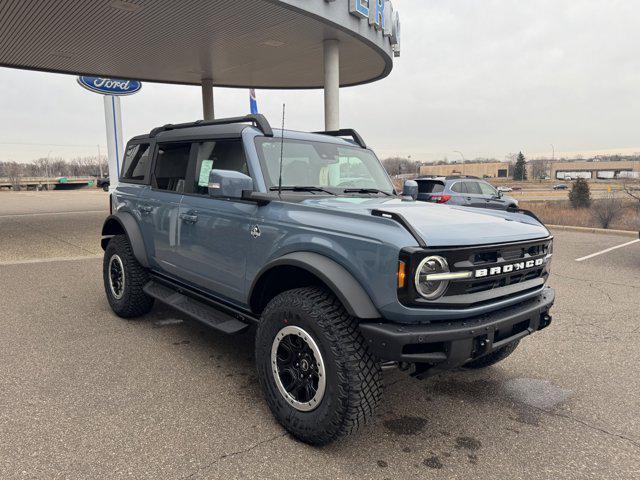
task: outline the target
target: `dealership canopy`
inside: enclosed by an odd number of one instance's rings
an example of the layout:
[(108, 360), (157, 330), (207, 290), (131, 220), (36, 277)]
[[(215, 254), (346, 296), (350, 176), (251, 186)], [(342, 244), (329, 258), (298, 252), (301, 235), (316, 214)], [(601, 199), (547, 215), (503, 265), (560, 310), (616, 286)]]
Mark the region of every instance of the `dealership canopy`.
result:
[[(167, 83), (202, 85), (203, 119), (214, 118), (213, 86), (263, 88), (324, 88), (325, 126), (327, 130), (339, 129), (339, 87), (368, 83), (388, 76), (393, 66), (393, 58), (400, 54), (400, 20), (390, 0), (32, 0), (3, 0), (0, 4), (0, 66), (82, 75)], [(105, 110), (108, 130), (112, 123), (115, 129), (115, 148), (109, 148), (110, 177), (117, 178), (117, 171), (111, 171), (120, 156), (117, 121), (111, 121), (108, 114), (118, 111), (119, 100), (111, 102), (111, 110)]]
[[(390, 1), (381, 0), (84, 0), (4, 0), (0, 5), (0, 65), (25, 69), (132, 79), (168, 83), (264, 88), (325, 88), (333, 65), (323, 66), (334, 58), (340, 69), (332, 75), (340, 86), (358, 85), (386, 77), (392, 70), (394, 51), (399, 49), (399, 20)], [(339, 60), (326, 45), (328, 41), (336, 41)]]

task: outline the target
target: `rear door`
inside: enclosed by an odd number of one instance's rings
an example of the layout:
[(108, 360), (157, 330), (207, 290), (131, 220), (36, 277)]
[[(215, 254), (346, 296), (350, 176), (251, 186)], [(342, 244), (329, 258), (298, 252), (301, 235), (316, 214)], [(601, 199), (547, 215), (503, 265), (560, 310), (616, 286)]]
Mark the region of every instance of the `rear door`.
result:
[(177, 250), (179, 234), (178, 230), (179, 226), (178, 220), (180, 204), (184, 189), (184, 185), (191, 153), (191, 142), (174, 142), (172, 143), (161, 143), (157, 145), (151, 180), (151, 187), (142, 199), (141, 210), (145, 241), (151, 265), (169, 274), (179, 276), (181, 272), (177, 265)]
[(471, 206), (471, 197), (467, 193), (467, 189), (466, 185), (464, 181), (457, 181), (452, 183), (449, 189), (450, 189), (452, 198), (448, 203), (458, 205)]
[(194, 284), (228, 300), (238, 303), (245, 301), (244, 291), (246, 260), (251, 240), (251, 226), (255, 224), (255, 218), (258, 207), (256, 203), (233, 199), (210, 198), (208, 194), (209, 172), (213, 169), (237, 171), (252, 176), (247, 163), (241, 138), (230, 140), (213, 140), (194, 143), (194, 156), (189, 168), (185, 189), (185, 193), (180, 208), (178, 257), (176, 261), (180, 268), (185, 279)]

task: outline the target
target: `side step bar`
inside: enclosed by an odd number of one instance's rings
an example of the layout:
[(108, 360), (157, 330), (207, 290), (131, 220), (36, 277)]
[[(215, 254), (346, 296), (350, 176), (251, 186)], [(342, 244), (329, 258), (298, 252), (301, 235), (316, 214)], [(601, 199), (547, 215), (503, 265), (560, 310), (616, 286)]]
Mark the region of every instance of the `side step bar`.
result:
[(187, 315), (193, 319), (203, 323), (218, 331), (228, 334), (235, 334), (240, 333), (248, 328), (249, 324), (243, 322), (226, 313), (198, 300), (178, 292), (175, 290), (152, 280), (145, 285), (143, 289), (146, 294), (167, 305)]

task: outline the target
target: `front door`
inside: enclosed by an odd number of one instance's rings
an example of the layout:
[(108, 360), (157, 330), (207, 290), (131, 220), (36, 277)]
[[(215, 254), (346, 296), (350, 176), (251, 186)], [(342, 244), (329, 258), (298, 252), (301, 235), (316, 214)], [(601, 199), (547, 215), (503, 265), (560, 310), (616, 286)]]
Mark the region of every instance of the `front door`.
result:
[(486, 205), (488, 208), (504, 210), (506, 209), (506, 203), (497, 190), (492, 186), (487, 183), (479, 182), (479, 185), (485, 198)]
[(466, 195), (467, 201), (469, 206), (475, 207), (479, 207), (483, 208), (487, 207), (487, 202), (485, 197), (482, 193), (479, 182), (471, 180), (465, 180), (464, 183), (466, 191), (467, 191)]
[(208, 196), (209, 173), (212, 169), (231, 170), (250, 175), (241, 140), (202, 141), (194, 144), (195, 153), (192, 158), (185, 185), (185, 195), (182, 200), (179, 213), (179, 231), (178, 263), (185, 279), (195, 285), (234, 302), (241, 303), (245, 298), (244, 290), (246, 259), (250, 243), (254, 239), (251, 232), (258, 206), (253, 203), (230, 199), (215, 199)]

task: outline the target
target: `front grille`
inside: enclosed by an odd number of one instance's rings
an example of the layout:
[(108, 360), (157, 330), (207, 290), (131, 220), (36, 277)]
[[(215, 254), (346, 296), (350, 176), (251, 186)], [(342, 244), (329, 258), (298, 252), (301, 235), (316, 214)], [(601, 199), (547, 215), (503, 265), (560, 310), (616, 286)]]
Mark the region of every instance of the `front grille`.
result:
[[(543, 258), (549, 253), (550, 240), (546, 240), (515, 245), (511, 244), (486, 247), (475, 247), (483, 250), (470, 252), (463, 250), (451, 252), (447, 258), (454, 271), (463, 270), (470, 270), (474, 271), (480, 268), (490, 270), (494, 267), (500, 267), (510, 264)], [(445, 297), (449, 296), (478, 293), (529, 281), (546, 276), (546, 269), (541, 267), (510, 272), (484, 278), (474, 278), (460, 281), (452, 282), (445, 293)]]
[[(548, 272), (546, 265), (534, 265), (527, 268), (526, 263), (540, 259), (546, 259), (550, 252), (551, 237), (543, 240), (494, 245), (445, 249), (416, 249), (403, 259), (409, 262), (412, 273), (425, 255), (439, 255), (445, 257), (452, 272), (486, 270), (485, 276), (451, 281), (444, 295), (436, 301), (427, 301), (417, 293), (414, 285), (410, 281), (407, 290), (398, 292), (400, 301), (409, 305), (439, 308), (462, 308), (494, 301), (540, 288), (547, 278)], [(495, 296), (481, 293), (496, 290)], [(501, 270), (510, 265), (514, 268), (507, 272)], [(464, 295), (470, 295), (467, 303)], [(525, 265), (524, 269), (519, 265)]]
[(537, 268), (530, 271), (503, 276), (499, 278), (483, 280), (474, 279), (467, 281), (459, 281), (451, 284), (445, 295), (446, 296), (477, 293), (516, 284), (542, 277), (544, 274), (544, 268)]

